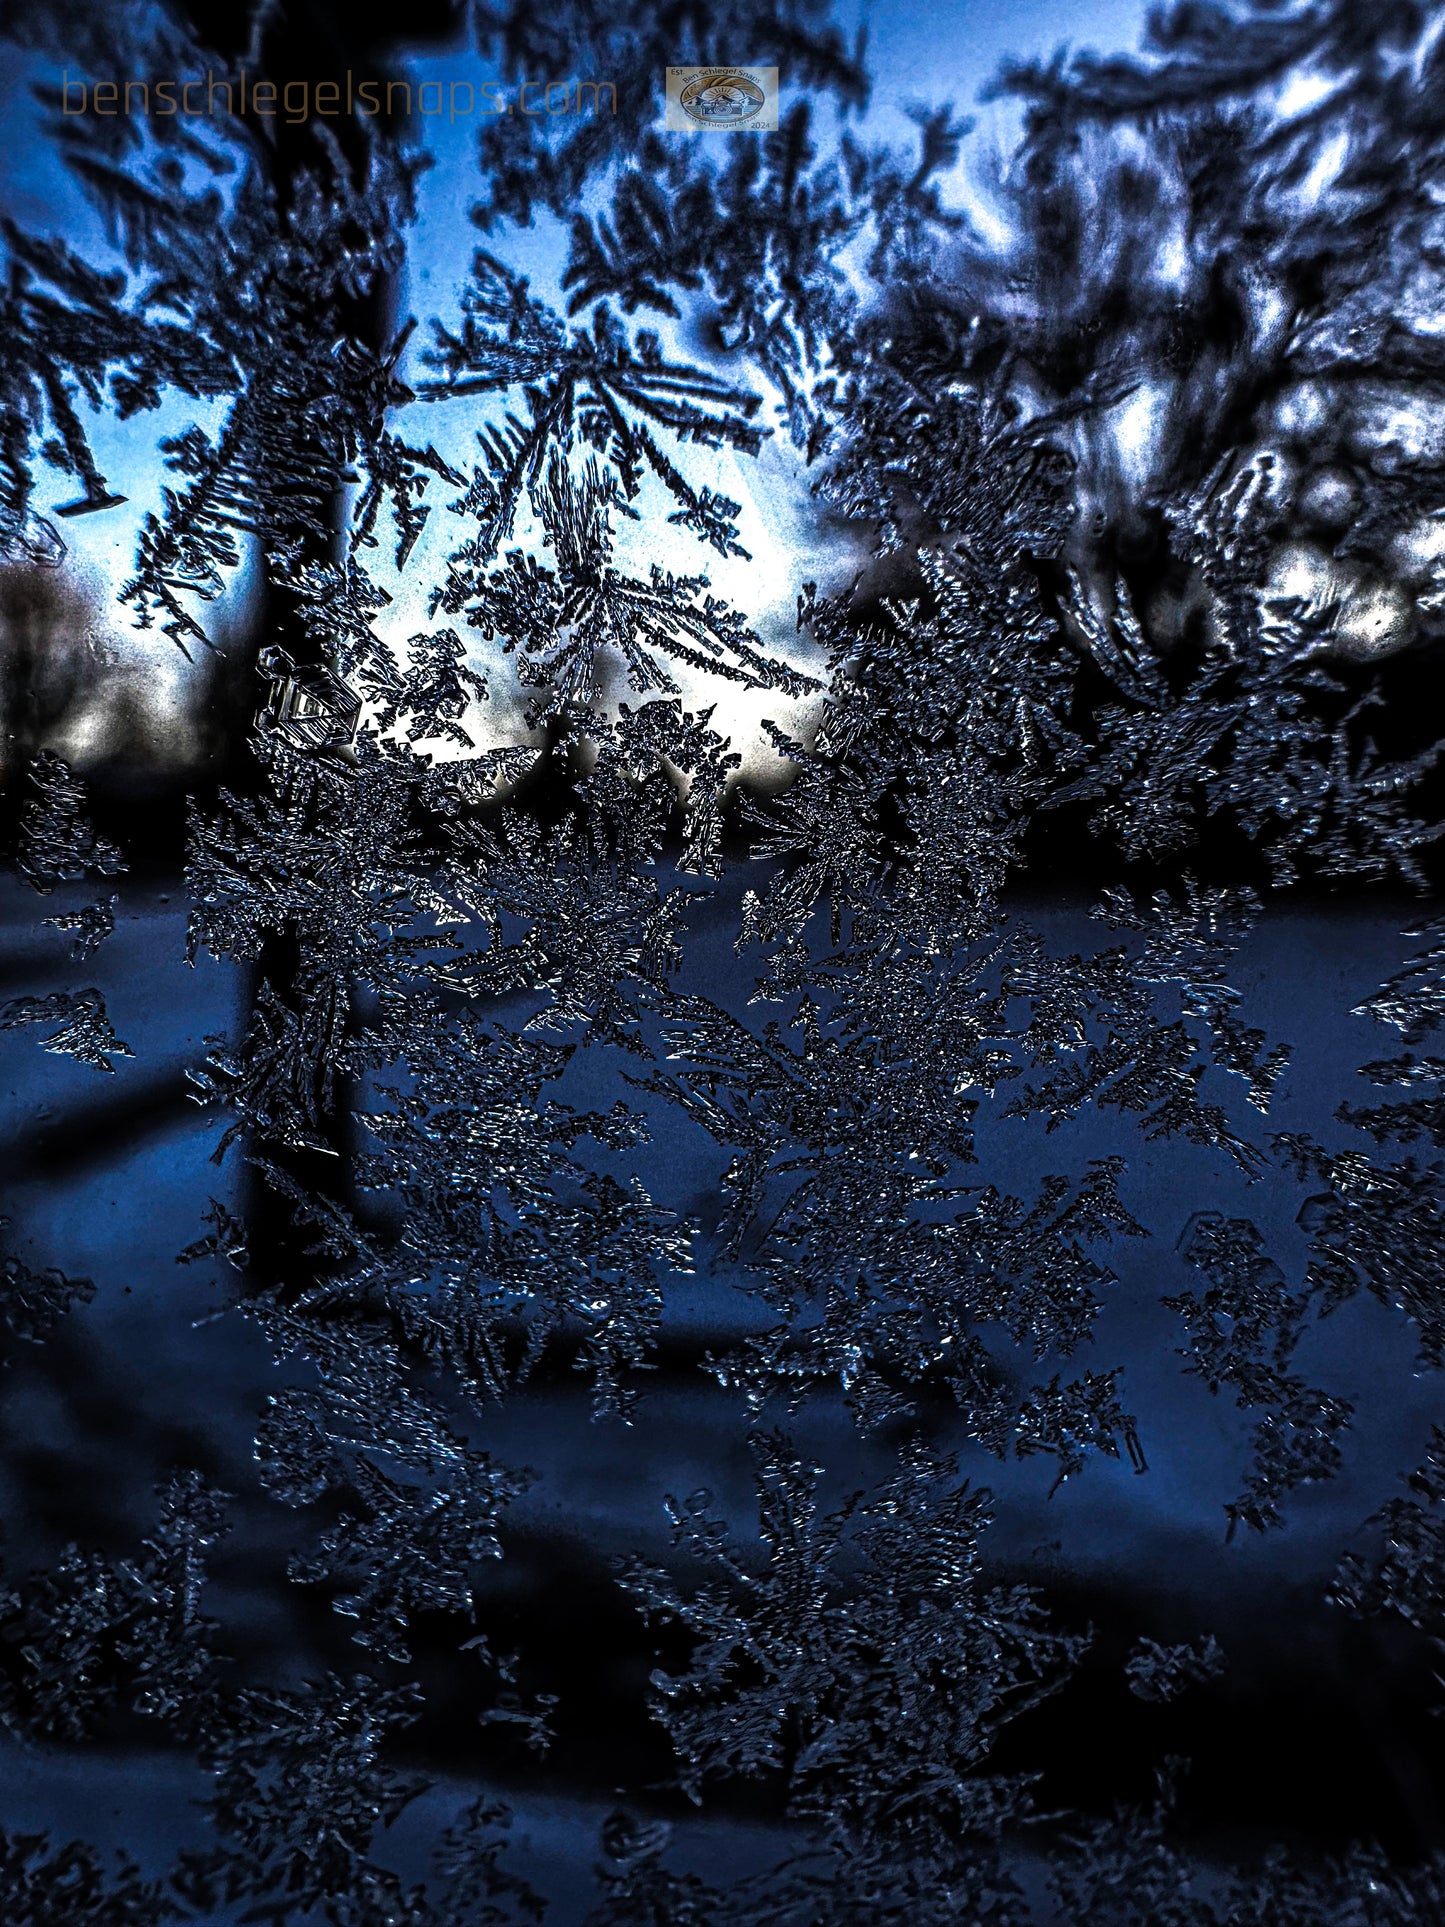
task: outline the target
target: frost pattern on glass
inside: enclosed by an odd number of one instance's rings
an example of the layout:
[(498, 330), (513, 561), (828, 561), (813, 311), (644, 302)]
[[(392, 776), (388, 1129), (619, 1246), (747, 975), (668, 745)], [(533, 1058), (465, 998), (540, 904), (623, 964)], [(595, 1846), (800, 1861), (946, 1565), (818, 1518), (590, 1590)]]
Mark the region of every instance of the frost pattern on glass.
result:
[[(1445, 1367), (1442, 1069), (1445, 925), (1417, 917), (1392, 975), (1333, 1019), (1399, 1034), (1347, 1089), (1280, 1028), (1257, 952), (1313, 890), (1437, 889), (1442, 739), (1423, 691), (1439, 642), (1441, 179), (1439, 8), (1157, 9), (1144, 55), (1006, 67), (1024, 131), (984, 224), (951, 193), (967, 123), (921, 111), (912, 150), (864, 138), (865, 58), (810, 0), (767, 0), (688, 27), (781, 56), (799, 90), (776, 135), (668, 143), (631, 99), (614, 120), (483, 129), (471, 272), (417, 321), (393, 318), (425, 160), (403, 128), (317, 129), (263, 152), (227, 119), (83, 143), (43, 88), (57, 151), (109, 226), (104, 264), (8, 221), (0, 414), (0, 548), (17, 569), (65, 565), (44, 475), (80, 490), (58, 518), (119, 507), (86, 424), (193, 401), (213, 424), (173, 433), (120, 602), (140, 627), (236, 671), (226, 767), (187, 803), (181, 956), (239, 986), (240, 1014), (189, 1052), (179, 1185), (209, 1158), (166, 1289), (187, 1345), (230, 1344), (251, 1376), (217, 1395), (244, 1450), (177, 1420), (150, 1509), (0, 1572), (0, 1723), (17, 1746), (151, 1749), (192, 1775), (166, 1865), (0, 1829), (4, 1918), (474, 1927), (542, 1919), (547, 1885), (524, 1820), (544, 1766), (586, 1782), (597, 1831), (587, 1927), (1125, 1927), (1422, 1927), (1445, 1913), (1440, 1830), (1319, 1853), (1199, 1848), (1175, 1736), (1229, 1720), (1238, 1623), (1093, 1622), (1090, 1568), (1035, 1542), (1106, 1504), (1143, 1533), (1207, 1482), (1219, 1564), (1295, 1544), (1343, 1473), (1379, 1501), (1309, 1579), (1310, 1600), (1422, 1681), (1445, 1624), (1445, 1443), (1421, 1437), (1403, 1495), (1377, 1478), (1378, 1414), (1331, 1333), (1425, 1375)], [(112, 1129), (83, 1072), (161, 1112), (180, 1066), (150, 1068), (122, 973), (152, 878), (86, 789), (84, 755), (12, 733), (9, 860), (57, 986), (7, 979), (0, 1033), (48, 1104), (75, 1104), (77, 1143)], [(53, 1268), (12, 1227), (0, 1266), (0, 1336), (17, 1407), (102, 1356), (125, 1309), (115, 1286)], [(654, 9), (465, 7), (478, 56), (533, 79), (563, 42), (602, 71), (660, 72), (679, 51)], [(851, 549), (846, 573), (798, 556), (791, 634), (736, 597), (748, 507), (719, 482), (764, 456)], [(227, 69), (195, 6), (162, 27), (136, 6), (86, 28), (115, 71)], [(1109, 1813), (1059, 1739), (1065, 1719), (1101, 1754), (1115, 1725), (1148, 1769)], [(534, 213), (568, 236), (554, 301), (507, 254)], [(689, 1803), (752, 1840), (690, 1864)], [(281, 74), (287, 9), (259, 7), (250, 57)], [(53, 51), (86, 11), (55, 3), (12, 32)], [(709, 1487), (670, 1493), (659, 1435), (689, 1469), (710, 1455)], [(248, 643), (222, 618), (248, 593), (258, 611)]]

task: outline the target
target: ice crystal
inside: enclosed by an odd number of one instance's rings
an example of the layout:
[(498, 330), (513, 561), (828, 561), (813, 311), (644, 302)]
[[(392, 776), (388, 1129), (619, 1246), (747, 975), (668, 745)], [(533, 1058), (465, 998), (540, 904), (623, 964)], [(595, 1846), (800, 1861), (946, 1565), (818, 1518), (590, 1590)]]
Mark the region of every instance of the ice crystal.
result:
[(1214, 1393), (1228, 1386), (1243, 1409), (1265, 1408), (1253, 1436), (1254, 1461), (1243, 1494), (1225, 1507), (1231, 1533), (1241, 1520), (1258, 1529), (1281, 1524), (1279, 1501), (1297, 1485), (1331, 1477), (1340, 1463), (1339, 1437), (1353, 1417), (1351, 1403), (1313, 1388), (1292, 1369), (1293, 1354), (1314, 1315), (1318, 1278), (1312, 1273), (1303, 1290), (1290, 1292), (1282, 1273), (1264, 1251), (1259, 1231), (1250, 1223), (1207, 1211), (1194, 1217), (1181, 1244), (1185, 1259), (1207, 1279), (1207, 1290), (1164, 1297), (1163, 1303), (1178, 1314), (1185, 1326), (1187, 1370), (1200, 1376)]
[[(87, 1278), (72, 1278), (55, 1269), (37, 1273), (13, 1252), (0, 1256), (0, 1323), (8, 1338), (37, 1344), (48, 1338), (60, 1319), (77, 1305), (92, 1301), (96, 1286)], [(5, 1229), (6, 1220), (0, 1220), (0, 1230)], [(7, 1343), (6, 1363), (10, 1355)]]
[(1425, 1461), (1406, 1480), (1410, 1497), (1392, 1497), (1366, 1524), (1381, 1544), (1374, 1556), (1349, 1551), (1342, 1557), (1330, 1595), (1333, 1602), (1362, 1617), (1390, 1610), (1417, 1628), (1439, 1635), (1445, 1628), (1445, 1432), (1436, 1426)]
[[(1428, 1136), (1435, 1146), (1445, 1148), (1445, 1096), (1438, 1087), (1445, 1074), (1445, 1060), (1433, 1056), (1417, 1057), (1411, 1049), (1401, 1056), (1366, 1064), (1362, 1073), (1377, 1085), (1402, 1089), (1414, 1094), (1371, 1107), (1343, 1104), (1338, 1115), (1372, 1134), (1377, 1143)], [(1411, 927), (1405, 935), (1431, 939), (1426, 949), (1412, 958), (1405, 968), (1351, 1013), (1369, 1017), (1398, 1029), (1406, 1045), (1418, 1045), (1445, 1022), (1445, 922), (1435, 920)]]
[[(642, 330), (633, 342), (603, 303), (589, 328), (570, 330), (552, 310), (529, 294), (527, 282), (483, 250), (474, 257), (471, 283), (464, 293), (461, 325), (453, 331), (438, 323), (428, 360), (441, 376), (421, 392), (433, 402), (521, 387), (528, 398), (529, 421), (512, 416), (479, 434), (485, 456), (461, 505), (479, 532), (451, 564), (485, 565), (512, 531), (523, 490), (540, 482), (562, 445), (574, 435), (605, 458), (614, 473), (622, 501), (635, 496), (645, 473), (654, 472), (680, 505), (679, 516), (722, 554), (744, 553), (736, 540), (735, 503), (693, 489), (655, 437), (654, 427), (691, 442), (755, 452), (768, 431), (753, 425), (760, 399), (698, 368), (667, 360), (656, 335)], [(572, 518), (577, 511), (555, 501), (559, 484), (548, 478), (554, 516)], [(449, 581), (442, 606), (457, 592)]]
[[(126, 277), (122, 273), (97, 271), (64, 246), (26, 236), (8, 219), (2, 228), (10, 261), (3, 304), (7, 345), (7, 370), (0, 416), (0, 541), (7, 556), (53, 566), (62, 558), (65, 546), (56, 528), (32, 506), (34, 454), (78, 482), (83, 492), (68, 512), (108, 508), (123, 499), (110, 490), (91, 453), (77, 404), (99, 405), (109, 384), (117, 402), (142, 368), (167, 363), (170, 344), (118, 305)], [(47, 425), (53, 433), (40, 441)]]
[(1439, 1855), (1410, 1870), (1398, 1870), (1381, 1850), (1359, 1845), (1317, 1867), (1303, 1867), (1281, 1850), (1272, 1851), (1258, 1870), (1229, 1876), (1215, 1888), (1167, 1838), (1167, 1822), (1175, 1791), (1166, 1773), (1163, 1798), (1150, 1808), (1126, 1810), (1077, 1832), (1071, 1853), (1049, 1882), (1066, 1918), (1080, 1927), (1266, 1927), (1285, 1919), (1305, 1927), (1350, 1927), (1359, 1920), (1383, 1927), (1413, 1927), (1439, 1905), (1443, 1873)]
[(744, 619), (706, 591), (706, 577), (676, 577), (654, 565), (648, 582), (625, 577), (612, 563), (611, 511), (633, 514), (614, 479), (604, 479), (595, 457), (589, 459), (579, 482), (555, 448), (533, 497), (558, 568), (553, 572), (523, 550), (512, 551), (503, 568), (485, 575), (464, 566), (464, 553), (454, 554), (448, 585), (436, 604), (450, 614), (466, 607), (468, 623), (490, 640), (498, 635), (507, 650), (523, 647), (522, 681), (553, 688), (563, 706), (585, 698), (596, 686), (599, 649), (614, 649), (626, 663), (630, 685), (642, 692), (676, 689), (660, 659), (667, 657), (731, 680), (796, 695), (812, 684), (764, 657)]
[(91, 875), (110, 876), (123, 873), (126, 867), (118, 847), (96, 834), (90, 822), (84, 785), (67, 763), (52, 751), (42, 750), (34, 757), (29, 773), (30, 795), (21, 811), (18, 830), (18, 868), (35, 890), (48, 895), (59, 882), (79, 880)]
[(256, 1452), (268, 1490), (291, 1505), (308, 1505), (327, 1493), (346, 1494), (347, 1508), (339, 1522), (321, 1535), (317, 1553), (292, 1561), (292, 1578), (329, 1587), (335, 1611), (357, 1621), (356, 1641), (395, 1658), (407, 1658), (406, 1634), (413, 1614), (425, 1610), (469, 1611), (476, 1568), (481, 1561), (501, 1555), (496, 1531), (500, 1515), (529, 1479), (474, 1449), (454, 1428), (445, 1406), (407, 1379), (397, 1347), (384, 1334), (335, 1318), (307, 1317), (259, 1304), (253, 1307), (281, 1360), (296, 1352), (314, 1359), (320, 1369), (315, 1387), (293, 1386), (272, 1398), (257, 1436)]
[(72, 934), (71, 961), (80, 962), (91, 956), (114, 931), (114, 913), (118, 898), (113, 896), (72, 912), (60, 913), (42, 920), (46, 926)]
[(513, 1817), (506, 1807), (480, 1800), (473, 1802), (439, 1839), (433, 1860), (439, 1879), (447, 1883), (434, 1915), (436, 1927), (501, 1927), (502, 1923), (542, 1920), (547, 1902), (520, 1877), (499, 1865)]
[(822, 1511), (815, 1469), (798, 1460), (781, 1434), (757, 1434), (753, 1437), (765, 1571), (757, 1573), (713, 1514), (707, 1492), (668, 1505), (675, 1533), (707, 1572), (709, 1583), (683, 1594), (663, 1572), (634, 1564), (624, 1580), (650, 1613), (680, 1620), (697, 1642), (686, 1671), (656, 1675), (656, 1711), (679, 1753), (682, 1784), (696, 1795), (708, 1778), (782, 1773), (789, 1809), (814, 1820), (834, 1839), (887, 1840), (946, 1863), (962, 1833), (987, 1826), (1012, 1795), (1009, 1786), (983, 1770), (1000, 1728), (1061, 1686), (1083, 1649), (1083, 1639), (1056, 1631), (1028, 1589), (988, 1583), (979, 1544), (991, 1516), (988, 1494), (969, 1491), (948, 1459), (912, 1458), (880, 1490)]
[(662, 1863), (670, 1830), (664, 1824), (642, 1824), (621, 1811), (611, 1814), (602, 1826), (600, 1846), (604, 1857), (597, 1870), (602, 1902), (589, 1916), (585, 1927), (629, 1927), (629, 1923), (663, 1919), (672, 1927), (714, 1927), (721, 1917), (722, 1894), (695, 1874), (677, 1874)]
[(0, 1829), (0, 1894), (4, 1900), (7, 1920), (17, 1927), (41, 1927), (44, 1922), (62, 1919), (76, 1927), (157, 1927), (160, 1922), (185, 1920), (189, 1910), (158, 1881), (146, 1880), (138, 1867), (124, 1855), (115, 1855), (111, 1865), (95, 1850), (76, 1840), (57, 1847), (46, 1834), (20, 1834)]
[(111, 1559), (72, 1545), (52, 1572), (41, 1574), (20, 1592), (0, 1638), (22, 1664), (10, 1674), (2, 1717), (14, 1731), (33, 1739), (78, 1738), (102, 1728), (119, 1707), (129, 1707), (196, 1737), (204, 1734), (216, 1705), (216, 1667), (210, 1644), (213, 1624), (198, 1607), (210, 1549), (226, 1530), (223, 1496), (209, 1489), (197, 1473), (177, 1474), (160, 1493), (160, 1525), (132, 1559)]
[(1226, 1663), (1223, 1651), (1212, 1634), (1192, 1643), (1167, 1645), (1148, 1639), (1141, 1640), (1130, 1656), (1125, 1668), (1130, 1690), (1136, 1697), (1149, 1701), (1168, 1702), (1192, 1685), (1216, 1679), (1224, 1670)]
[[(255, 537), (285, 576), (302, 548), (317, 556), (329, 538), (332, 502), (368, 448), (379, 450), (372, 490), (392, 493), (404, 526), (416, 520), (416, 497), (436, 459), (383, 436), (387, 410), (408, 395), (394, 373), (401, 343), (379, 350), (355, 338), (344, 320), (353, 305), (397, 260), (414, 171), (390, 148), (378, 145), (358, 186), (333, 154), (327, 178), (303, 177), (285, 209), (258, 171), (247, 171), (218, 244), (204, 221), (215, 200), (186, 204), (164, 264), (174, 304), (186, 315), (198, 353), (223, 372), (214, 387), (232, 398), (225, 424), (214, 440), (194, 426), (165, 444), (169, 462), (185, 486), (167, 490), (164, 512), (148, 515), (140, 540), (137, 572), (122, 593), (144, 627), (157, 621), (180, 647), (210, 642), (187, 597), (213, 602), (242, 558), (241, 537)], [(369, 538), (376, 514), (375, 495), (367, 496), (357, 540)], [(189, 369), (179, 383), (192, 394), (209, 392)]]
[(1445, 1300), (1442, 1296), (1437, 1256), (1445, 1225), (1440, 1166), (1421, 1166), (1413, 1159), (1380, 1166), (1358, 1151), (1332, 1155), (1303, 1134), (1285, 1134), (1275, 1141), (1284, 1165), (1303, 1179), (1322, 1182), (1327, 1188), (1310, 1196), (1301, 1208), (1300, 1221), (1310, 1240), (1309, 1284), (1327, 1310), (1365, 1288), (1381, 1302), (1402, 1311), (1415, 1324), (1422, 1360), (1434, 1366), (1445, 1360)]
[[(1182, 904), (1161, 892), (1143, 914), (1124, 891), (1109, 892), (1098, 913), (1110, 926), (1148, 933), (1137, 957), (1122, 948), (1058, 960), (1046, 956), (1036, 939), (1026, 947), (1012, 987), (1036, 1000), (1040, 1015), (1025, 1036), (1042, 1064), (1066, 1057), (1062, 1068), (1012, 1102), (1012, 1115), (1046, 1114), (1050, 1129), (1088, 1104), (1139, 1115), (1145, 1137), (1180, 1137), (1227, 1152), (1246, 1173), (1258, 1169), (1264, 1153), (1234, 1129), (1222, 1104), (1201, 1101), (1200, 1087), (1209, 1063), (1244, 1078), (1255, 1107), (1268, 1111), (1270, 1094), (1288, 1059), (1287, 1046), (1262, 1054), (1265, 1037), (1240, 1026), (1234, 1013), (1239, 996), (1222, 978), (1222, 965), (1240, 936), (1239, 919), (1250, 903), (1228, 893), (1201, 891), (1186, 877)], [(1154, 987), (1177, 991), (1179, 1018), (1160, 1023)]]
[(40, 1042), (46, 1051), (71, 1056), (97, 1070), (114, 1073), (113, 1058), (135, 1056), (130, 1047), (118, 1038), (109, 1021), (101, 992), (92, 988), (77, 992), (55, 992), (43, 997), (19, 997), (0, 1005), (0, 1031), (41, 1024), (57, 1026)]
[(290, 747), (301, 751), (350, 747), (361, 711), (360, 700), (339, 677), (324, 668), (299, 668), (285, 651), (274, 647), (263, 652), (258, 665), (270, 684), (266, 705), (258, 719), (259, 728), (278, 737)]
[(423, 1789), (423, 1782), (397, 1773), (379, 1757), (388, 1730), (416, 1716), (416, 1691), (380, 1688), (374, 1680), (359, 1676), (350, 1679), (330, 1678), (293, 1690), (252, 1690), (241, 1693), (209, 1749), (216, 1781), (211, 1804), (226, 1846), (208, 1883), (215, 1896), (232, 1907), (249, 1900), (254, 1916), (301, 1914), (318, 1905), (363, 1907), (396, 1895), (399, 1882), (367, 1857), (377, 1830), (393, 1821)]

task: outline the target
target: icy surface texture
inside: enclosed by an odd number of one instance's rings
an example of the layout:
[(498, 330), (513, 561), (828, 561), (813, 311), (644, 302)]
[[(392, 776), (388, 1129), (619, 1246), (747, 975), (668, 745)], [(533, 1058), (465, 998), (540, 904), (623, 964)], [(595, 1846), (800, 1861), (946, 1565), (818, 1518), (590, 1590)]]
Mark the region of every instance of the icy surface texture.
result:
[[(54, 515), (119, 507), (100, 429), (182, 404), (206, 415), (146, 452), (167, 473), (118, 601), (160, 650), (221, 657), (225, 750), (185, 803), (184, 848), (105, 762), (7, 722), (5, 1048), (15, 1202), (0, 1265), (4, 1491), (14, 1519), (0, 1571), (0, 1723), (17, 1759), (129, 1757), (185, 1790), (116, 1854), (81, 1811), (0, 1831), (0, 1917), (14, 1922), (472, 1927), (542, 1919), (600, 1927), (1427, 1927), (1445, 1914), (1445, 1785), (1432, 1658), (1445, 1629), (1445, 1184), (1445, 928), (1417, 905), (1440, 881), (1441, 287), (1445, 15), (1431, 6), (1163, 7), (1142, 56), (1014, 65), (997, 84), (1023, 104), (1022, 145), (993, 181), (951, 113), (920, 114), (911, 148), (872, 137), (865, 53), (806, 0), (719, 9), (463, 7), (485, 71), (643, 73), (745, 44), (793, 90), (775, 135), (669, 140), (640, 84), (610, 118), (484, 125), (471, 273), (414, 322), (395, 318), (425, 159), (405, 124), (77, 123), (41, 85), (57, 172), (105, 218), (104, 248), (5, 223), (0, 546), (16, 572), (65, 566)], [(53, 2), (6, 32), (86, 71), (288, 72), (311, 46), (287, 7), (91, 9)], [(751, 559), (728, 475), (773, 455), (853, 559), (838, 579), (797, 556), (796, 633), (780, 637), (708, 574)], [(521, 265), (533, 216), (566, 240), (556, 285)], [(778, 775), (744, 768), (749, 715)]]

